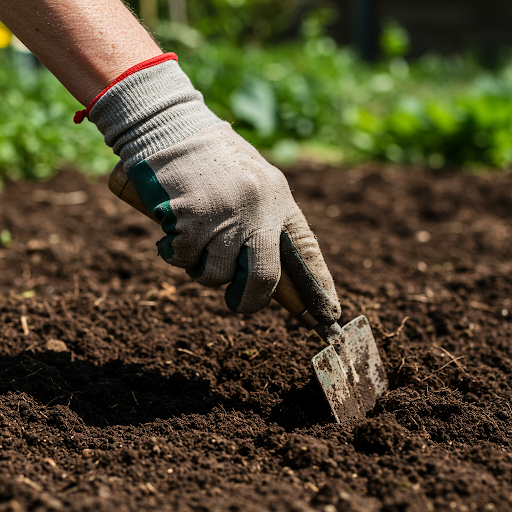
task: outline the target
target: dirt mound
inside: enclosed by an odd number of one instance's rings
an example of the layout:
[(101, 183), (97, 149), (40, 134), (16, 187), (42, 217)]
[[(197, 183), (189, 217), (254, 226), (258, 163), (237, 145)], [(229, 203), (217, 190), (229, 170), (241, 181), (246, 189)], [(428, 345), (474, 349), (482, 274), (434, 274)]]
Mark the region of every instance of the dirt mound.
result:
[(306, 332), (276, 304), (253, 316), (235, 316), (225, 308), (222, 289), (205, 289), (156, 258), (155, 241), (161, 236), (159, 227), (111, 196), (104, 183), (88, 184), (78, 175), (68, 171), (45, 183), (7, 183), (0, 195), (0, 228), (11, 231), (12, 243), (0, 249), (0, 511), (262, 511), (349, 511), (510, 510), (512, 506), (512, 353), (511, 330), (512, 306), (512, 175), (467, 176), (461, 173), (370, 167), (345, 171), (306, 164), (286, 171), (295, 196), (315, 231), (334, 276), (347, 321), (362, 313), (369, 317), (391, 386), (367, 417), (350, 427), (336, 425), (311, 371), (310, 358), (325, 345), (316, 335)]

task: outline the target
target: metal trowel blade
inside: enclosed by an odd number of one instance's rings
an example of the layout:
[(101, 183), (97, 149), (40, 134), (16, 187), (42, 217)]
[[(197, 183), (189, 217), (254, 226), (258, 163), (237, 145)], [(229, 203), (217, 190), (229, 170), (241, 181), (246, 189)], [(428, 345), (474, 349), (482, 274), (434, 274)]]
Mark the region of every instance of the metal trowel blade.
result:
[(382, 395), (388, 386), (384, 368), (367, 318), (363, 314), (340, 328), (336, 323), (320, 335), (331, 344), (311, 359), (314, 370), (335, 418), (338, 423), (349, 419), (363, 417), (365, 413), (373, 408), (378, 397)]

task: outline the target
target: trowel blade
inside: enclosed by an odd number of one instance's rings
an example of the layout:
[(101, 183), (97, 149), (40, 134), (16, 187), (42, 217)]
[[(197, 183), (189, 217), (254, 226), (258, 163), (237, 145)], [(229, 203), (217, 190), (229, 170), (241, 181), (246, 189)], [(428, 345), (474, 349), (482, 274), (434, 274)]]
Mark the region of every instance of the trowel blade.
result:
[(319, 333), (330, 345), (324, 349), (311, 360), (317, 377), (337, 422), (353, 418), (361, 417), (374, 407), (376, 399), (382, 395), (387, 388), (388, 384), (380, 355), (367, 318), (362, 315), (341, 327), (337, 324), (324, 328)]

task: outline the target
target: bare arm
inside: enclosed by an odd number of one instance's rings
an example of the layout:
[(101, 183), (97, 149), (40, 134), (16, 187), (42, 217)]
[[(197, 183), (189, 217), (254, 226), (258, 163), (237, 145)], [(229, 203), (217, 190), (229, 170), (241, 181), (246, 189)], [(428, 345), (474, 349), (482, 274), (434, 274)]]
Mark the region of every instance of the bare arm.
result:
[(38, 58), (63, 84), (77, 100), (86, 105), (99, 93), (128, 68), (162, 53), (161, 49), (120, 0), (1, 0), (0, 5), (0, 19)]

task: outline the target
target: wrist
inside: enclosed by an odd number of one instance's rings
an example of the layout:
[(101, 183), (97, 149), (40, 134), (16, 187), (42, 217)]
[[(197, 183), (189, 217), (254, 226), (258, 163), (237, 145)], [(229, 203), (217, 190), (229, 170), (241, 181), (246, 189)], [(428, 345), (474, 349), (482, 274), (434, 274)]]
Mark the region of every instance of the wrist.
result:
[[(68, 66), (67, 75), (74, 73), (73, 86), (69, 91), (85, 106), (89, 105), (91, 101), (127, 70), (141, 62), (157, 57), (163, 53), (156, 44), (153, 44), (154, 48), (141, 48), (139, 52), (135, 54), (118, 48), (118, 53), (109, 56), (108, 58), (89, 60), (85, 66), (81, 62), (77, 70), (73, 70), (74, 66)], [(84, 76), (84, 67), (88, 70)], [(54, 74), (61, 76), (63, 72)], [(64, 66), (60, 62), (58, 66)]]
[(122, 160), (126, 169), (161, 150), (178, 143), (191, 136), (222, 121), (205, 106), (201, 93), (195, 89), (189, 79), (179, 66), (175, 54), (165, 54), (128, 69), (95, 98), (82, 114), (77, 113), (76, 122), (80, 122), (85, 116), (98, 127), (104, 136), (106, 142)]
[(106, 79), (99, 81), (102, 85), (99, 93), (95, 95), (95, 97), (91, 99), (86, 109), (76, 112), (74, 118), (75, 124), (80, 124), (84, 119), (88, 117), (91, 110), (100, 98), (109, 90), (117, 84), (129, 76), (137, 72), (159, 64), (168, 60), (173, 60), (178, 61), (178, 56), (174, 53), (170, 52), (165, 54), (160, 54), (144, 61), (133, 65), (128, 68), (124, 72), (115, 74), (116, 78)]

